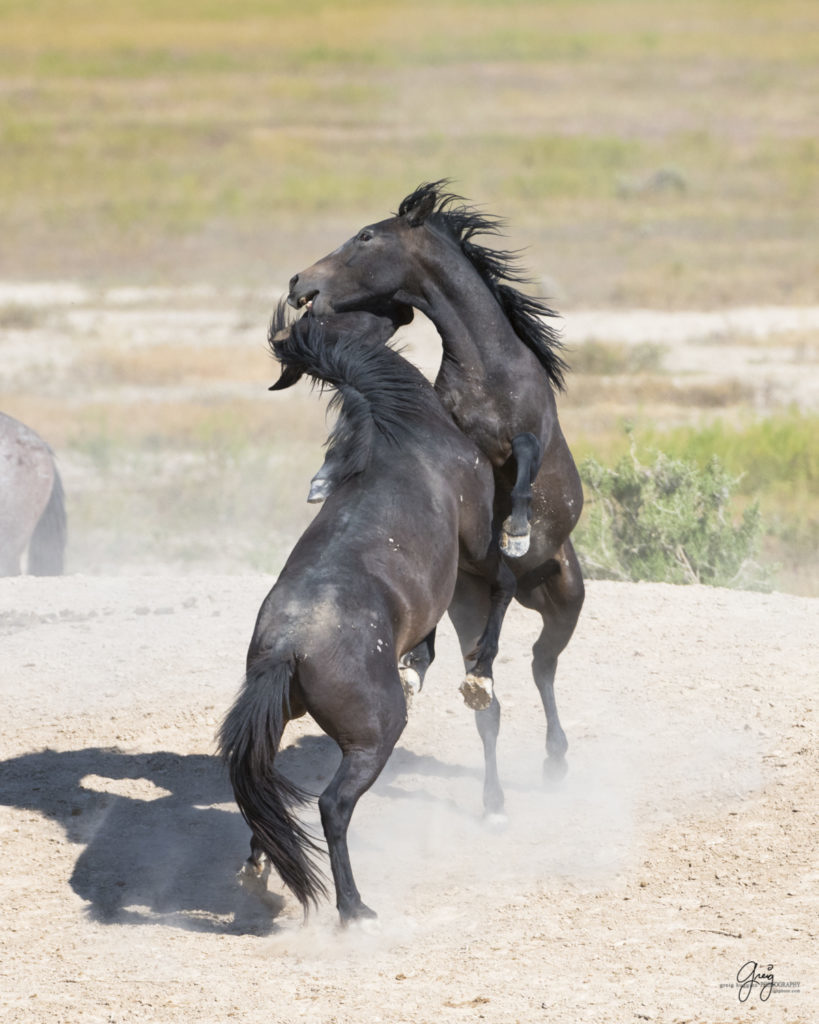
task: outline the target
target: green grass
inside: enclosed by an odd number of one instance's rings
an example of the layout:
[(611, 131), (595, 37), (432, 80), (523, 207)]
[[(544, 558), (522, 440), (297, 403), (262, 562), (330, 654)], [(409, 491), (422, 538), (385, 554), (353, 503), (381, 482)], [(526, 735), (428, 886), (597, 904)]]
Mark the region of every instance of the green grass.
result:
[(593, 578), (703, 584), (744, 589), (770, 589), (770, 573), (756, 561), (761, 525), (758, 504), (747, 505), (740, 517), (734, 514), (731, 501), (737, 480), (729, 475), (717, 457), (712, 455), (702, 468), (693, 461), (673, 458), (662, 452), (638, 452), (635, 446), (610, 469), (589, 458), (580, 467), (586, 498), (585, 514), (576, 534), (576, 547), (585, 572)]
[[(733, 488), (736, 516), (757, 502), (760, 510), (763, 540), (761, 561), (774, 575), (776, 585), (782, 589), (812, 595), (819, 593), (819, 457), (815, 440), (819, 429), (819, 415), (792, 411), (734, 425), (719, 419), (702, 426), (689, 426), (672, 429), (652, 428), (644, 423), (634, 430), (633, 436), (641, 451), (659, 451), (668, 459), (681, 461), (705, 471), (712, 459), (717, 458), (727, 474), (735, 481)], [(572, 448), (579, 462), (593, 457), (611, 469), (627, 457), (632, 444), (629, 433), (625, 429), (603, 441), (580, 438)]]
[[(509, 218), (511, 245), (528, 247), (527, 262), (535, 276), (548, 275), (571, 302), (688, 306), (744, 302), (809, 301), (816, 276), (817, 147), (811, 97), (819, 90), (817, 8), (806, 0), (698, 2), (662, 5), (643, 0), (523, 2), (364, 0), (351, 4), (184, 0), (170, 6), (151, 0), (94, 5), (85, 0), (6, 1), (0, 8), (0, 147), (1, 275), (151, 281), (217, 279), (256, 284), (274, 274), (283, 279), (367, 221), (386, 214), (420, 181), (449, 175), (468, 197)], [(671, 167), (684, 188), (648, 190), (643, 184)]]

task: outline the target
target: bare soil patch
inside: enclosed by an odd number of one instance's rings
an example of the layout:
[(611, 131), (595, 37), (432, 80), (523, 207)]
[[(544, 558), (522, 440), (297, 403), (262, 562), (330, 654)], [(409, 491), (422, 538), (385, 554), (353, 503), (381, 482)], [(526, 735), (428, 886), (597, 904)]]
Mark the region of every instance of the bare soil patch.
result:
[[(510, 822), (498, 833), (481, 822), (481, 751), (473, 720), (456, 693), (461, 671), (453, 633), (444, 623), (437, 660), (390, 763), (353, 818), (352, 855), (363, 895), (380, 913), (380, 933), (339, 932), (333, 906), (324, 906), (304, 926), (296, 902), (286, 895), (267, 908), (237, 886), (234, 876), (246, 853), (247, 834), (214, 751), (214, 730), (238, 687), (253, 617), (272, 580), (263, 576), (73, 576), (52, 580), (21, 578), (0, 580), (0, 682), (5, 708), (0, 769), (0, 830), (3, 846), (0, 1001), (4, 1021), (24, 1024), (215, 1020), (356, 1022), (555, 1021), (775, 1021), (808, 1024), (817, 1014), (816, 710), (817, 602), (813, 599), (661, 585), (592, 583), (577, 633), (560, 663), (558, 697), (570, 745), (570, 774), (557, 789), (541, 784), (544, 724), (527, 663), (539, 620), (515, 606), (510, 614), (496, 671), (504, 711), (499, 757)], [(335, 747), (307, 722), (289, 730), (281, 762), (290, 775), (317, 792), (334, 768)], [(764, 1002), (758, 987), (740, 1004), (735, 978), (747, 960), (772, 965), (778, 989)]]

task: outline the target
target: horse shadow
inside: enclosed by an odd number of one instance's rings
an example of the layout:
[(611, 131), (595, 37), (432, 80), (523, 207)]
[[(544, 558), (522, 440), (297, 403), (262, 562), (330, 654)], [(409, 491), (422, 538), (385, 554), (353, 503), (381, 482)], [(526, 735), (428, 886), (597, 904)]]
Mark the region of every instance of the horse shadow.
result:
[[(0, 762), (0, 804), (37, 812), (62, 827), (68, 842), (81, 848), (69, 880), (72, 890), (85, 901), (89, 918), (104, 924), (164, 924), (196, 931), (264, 935), (276, 930), (276, 920), (285, 900), (270, 892), (264, 902), (238, 884), (236, 875), (249, 848), (249, 832), (235, 806), (232, 790), (223, 765), (215, 756), (169, 752), (127, 753), (115, 748), (93, 747), (62, 752), (45, 749)], [(276, 763), (286, 775), (308, 792), (318, 794), (331, 778), (341, 758), (336, 744), (326, 736), (306, 736), (281, 751)], [(427, 756), (421, 758), (399, 747), (376, 785), (385, 796), (401, 795), (392, 781), (404, 771), (445, 776), (472, 772)]]

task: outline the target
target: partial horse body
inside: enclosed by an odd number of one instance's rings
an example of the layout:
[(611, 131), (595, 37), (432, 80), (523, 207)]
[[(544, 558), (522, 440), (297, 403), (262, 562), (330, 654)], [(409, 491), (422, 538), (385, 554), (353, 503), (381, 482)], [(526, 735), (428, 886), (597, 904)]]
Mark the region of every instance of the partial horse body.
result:
[[(553, 313), (545, 303), (522, 293), (508, 282), (522, 282), (512, 254), (475, 244), (475, 234), (497, 234), (501, 222), (475, 212), (443, 189), (445, 181), (423, 185), (402, 201), (397, 215), (366, 227), (333, 252), (290, 280), (289, 302), (296, 307), (308, 306), (317, 315), (360, 309), (378, 312), (386, 305), (419, 309), (435, 324), (443, 344), (443, 359), (434, 387), (458, 427), (487, 455), (496, 473), (495, 526), (517, 580), (516, 599), (542, 616), (543, 629), (533, 649), (533, 672), (547, 718), (545, 775), (558, 778), (565, 774), (567, 741), (560, 722), (553, 690), (557, 660), (573, 633), (584, 600), (584, 584), (570, 535), (579, 518), (583, 499), (579, 475), (558, 421), (554, 390), (562, 388), (565, 367), (556, 334), (547, 324)], [(478, 576), (462, 570), (449, 613), (467, 658), (486, 618), (490, 586)], [(493, 693), (490, 705), (475, 712), (488, 761), (493, 759), (500, 718), (498, 697)]]
[(33, 575), (60, 575), (63, 571), (66, 536), (66, 519), (63, 488), (52, 450), (42, 438), (30, 428), (8, 415), (0, 413), (0, 576), (18, 575), (21, 571), (23, 556), (28, 548), (27, 569)]
[(487, 562), (497, 566), (492, 613), (486, 615), (476, 657), (490, 674), (502, 620), (515, 580), (500, 560), (492, 530), (493, 475), (489, 463), (476, 446), (457, 429), (424, 376), (384, 343), (384, 321), (362, 313), (327, 318), (304, 317), (288, 330), (271, 329), (271, 344), (284, 369), (277, 387), (291, 386), (303, 373), (334, 389), (341, 413), (329, 443), (334, 488), (292, 552), (260, 610), (248, 653), (245, 683), (221, 728), (219, 740), (240, 810), (253, 831), (247, 875), (265, 880), (270, 861), (307, 911), (326, 891), (315, 861), (316, 846), (289, 809), (305, 796), (276, 770), (274, 760), (286, 722), (308, 712), (342, 750), (341, 765), (318, 800), (342, 923), (374, 914), (362, 901), (354, 880), (347, 847), (347, 829), (357, 801), (379, 775), (405, 725), (408, 707), (398, 668), (399, 659), (427, 643), (451, 601), (460, 562), (488, 575)]

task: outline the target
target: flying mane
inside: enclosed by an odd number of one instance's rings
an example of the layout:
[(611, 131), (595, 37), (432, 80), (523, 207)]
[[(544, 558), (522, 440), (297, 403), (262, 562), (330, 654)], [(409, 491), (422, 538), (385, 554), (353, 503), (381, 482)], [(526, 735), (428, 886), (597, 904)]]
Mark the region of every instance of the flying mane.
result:
[(559, 353), (562, 346), (557, 330), (545, 322), (543, 318), (559, 316), (542, 299), (527, 295), (509, 283), (524, 284), (530, 280), (519, 268), (517, 253), (487, 247), (473, 242), (473, 236), (482, 234), (500, 235), (505, 223), (499, 218), (482, 214), (465, 203), (462, 197), (442, 190), (449, 184), (447, 178), (423, 184), (401, 202), (397, 216), (410, 215), (421, 203), (434, 197), (435, 207), (428, 221), (450, 234), (498, 301), (517, 335), (533, 352), (543, 366), (552, 385), (559, 390), (564, 389), (564, 375), (569, 367)]
[[(270, 349), (283, 366), (281, 378), (270, 390), (291, 386), (303, 375), (309, 376), (320, 389), (334, 391), (329, 408), (338, 410), (338, 418), (327, 442), (328, 456), (335, 464), (334, 477), (338, 486), (367, 468), (377, 445), (403, 446), (425, 437), (430, 418), (446, 416), (430, 384), (418, 370), (387, 344), (383, 344), (380, 331), (375, 341), (361, 330), (357, 314), (337, 314), (326, 321), (308, 314), (288, 325), (286, 308), (283, 302), (274, 313), (268, 334)], [(359, 325), (358, 329), (344, 326), (345, 319)]]

